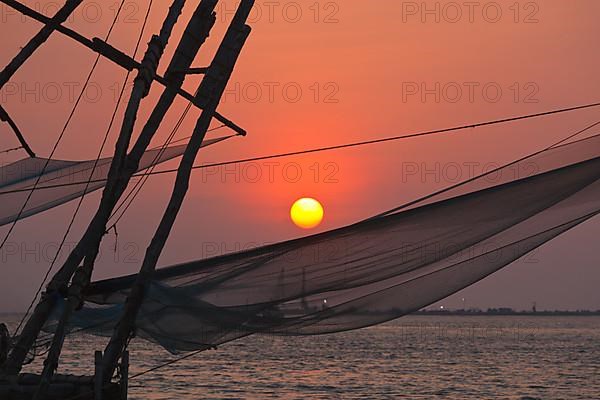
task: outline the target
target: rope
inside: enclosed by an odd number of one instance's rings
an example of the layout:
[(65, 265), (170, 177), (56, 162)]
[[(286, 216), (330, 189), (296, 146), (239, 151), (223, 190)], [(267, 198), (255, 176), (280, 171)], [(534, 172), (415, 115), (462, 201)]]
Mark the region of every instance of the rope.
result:
[[(177, 363), (195, 356), (206, 350), (202, 350), (198, 350), (188, 354), (182, 356), (170, 361), (160, 364), (157, 366), (148, 369), (141, 372), (128, 377), (128, 381), (134, 380), (144, 375), (163, 368), (173, 364)], [(89, 396), (91, 394), (85, 392), (73, 396), (66, 399), (67, 400), (73, 400), (78, 399)], [(111, 385), (110, 381), (109, 383), (104, 383), (103, 388), (105, 388)]]
[[(207, 349), (201, 349), (203, 350), (198, 350), (188, 354), (184, 355), (173, 360), (168, 361), (133, 375), (128, 380), (133, 380), (147, 374), (163, 368), (174, 364), (184, 360), (196, 356)], [(217, 349), (214, 346), (213, 349)]]
[(188, 113), (193, 103), (189, 102), (169, 135), (160, 148), (159, 152), (155, 156), (149, 170), (145, 171), (140, 180), (136, 182), (134, 186), (131, 190), (113, 212), (111, 213), (110, 218), (117, 214), (127, 201), (131, 198), (131, 200), (127, 206), (125, 206), (122, 213), (108, 229), (109, 230), (117, 224), (131, 205), (141, 190), (148, 178), (149, 173), (153, 172), (156, 164), (155, 164), (162, 155), (169, 144), (180, 127)]
[[(154, 159), (151, 167), (143, 173), (142, 178), (136, 183), (134, 187), (111, 215), (111, 218), (115, 216), (119, 210), (123, 207), (133, 192), (133, 195), (127, 204), (111, 226), (115, 226), (124, 216), (127, 211), (131, 206), (136, 197), (138, 196), (142, 188), (154, 171), (154, 169), (157, 165), (158, 158), (163, 154), (169, 144), (180, 142), (189, 139), (189, 137), (184, 138), (173, 141), (171, 140), (183, 121), (190, 107), (188, 107), (180, 119), (171, 133), (168, 140), (164, 143), (160, 153)], [(221, 126), (210, 129), (207, 132), (215, 131), (226, 126), (221, 124)], [(191, 106), (192, 102), (188, 105)]]
[(118, 249), (118, 232), (116, 223), (112, 225), (112, 226), (108, 231), (112, 230), (114, 231), (115, 239), (114, 247), (113, 249), (115, 254), (117, 253)]
[[(591, 108), (600, 106), (600, 102), (538, 113), (482, 122), (478, 123), (427, 131), (370, 140), (304, 150), (256, 157), (235, 160), (197, 166), (195, 166), (191, 169), (202, 169), (221, 166), (280, 158), (342, 149), (382, 143), (407, 139), (440, 134), (469, 129), (535, 118), (562, 113)], [(158, 175), (172, 173), (176, 173), (177, 169), (160, 170), (153, 172), (149, 175)], [(0, 192), (1, 196), (5, 192)]]
[[(161, 149), (154, 158), (149, 169), (143, 172), (141, 179), (136, 182), (134, 186), (111, 214), (109, 218), (113, 218), (124, 205), (123, 210), (113, 223), (108, 229), (109, 230), (117, 224), (124, 216), (127, 211), (130, 207), (153, 172), (159, 159), (162, 155), (168, 146), (168, 145), (188, 140), (191, 136), (186, 137), (173, 141), (173, 139), (187, 115), (193, 104), (190, 100), (186, 106), (186, 107), (169, 135), (162, 145), (152, 149)], [(224, 128), (226, 125), (222, 124), (222, 125), (207, 130), (207, 133)], [(129, 200), (128, 205), (124, 204)]]
[[(194, 166), (194, 170), (256, 161), (322, 152), (388, 142), (452, 132), (472, 128), (476, 128), (535, 118), (574, 111), (596, 107), (600, 106), (599, 102), (579, 106), (520, 116), (452, 127), (409, 134), (344, 144), (276, 154), (248, 158), (226, 161), (217, 163)], [(79, 185), (86, 182), (71, 182), (62, 184), (43, 186), (37, 189), (47, 189), (75, 185)], [(146, 175), (158, 175), (176, 173), (178, 169), (166, 169), (168, 170), (154, 171)], [(0, 191), (0, 195), (28, 191), (31, 189), (15, 189), (17, 190)], [(102, 182), (106, 181), (106, 179), (92, 180), (92, 183)], [(134, 174), (133, 177), (143, 177), (146, 173)]]
[[(207, 130), (207, 133), (222, 129), (223, 128), (227, 127), (227, 126), (223, 124), (218, 126)], [(173, 141), (169, 144), (173, 144), (188, 140), (189, 138), (190, 140), (191, 136), (187, 136)], [(242, 136), (238, 134), (234, 136)]]
[(557, 147), (569, 140), (599, 125), (600, 125), (600, 121), (598, 121), (576, 132), (545, 148), (513, 161), (509, 163), (463, 181), (422, 197), (399, 206), (385, 212), (369, 218), (366, 220), (369, 220), (385, 216), (408, 207), (429, 199), (438, 195), (467, 184), (474, 181), (503, 169), (527, 160), (549, 150)]
[(10, 152), (18, 150), (23, 149), (23, 146), (19, 146), (17, 147), (11, 148), (0, 151), (0, 154), (10, 153)]

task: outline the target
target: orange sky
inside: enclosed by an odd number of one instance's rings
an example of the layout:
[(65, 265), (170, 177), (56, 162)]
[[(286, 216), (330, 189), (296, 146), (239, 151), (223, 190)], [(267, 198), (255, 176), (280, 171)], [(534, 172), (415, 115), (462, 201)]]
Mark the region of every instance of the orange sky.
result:
[[(378, 0), (373, 2), (304, 0), (298, 1), (259, 1), (251, 18), (253, 30), (219, 110), (249, 131), (247, 138), (236, 138), (202, 152), (198, 164), (357, 141), (547, 110), (598, 101), (600, 56), (596, 48), (600, 3), (594, 0), (518, 2), (480, 2), (471, 10), (460, 2)], [(306, 234), (289, 223), (288, 208), (295, 199), (305, 196), (317, 197), (325, 206), (326, 219), (320, 229), (330, 229), (356, 221), (466, 177), (487, 165), (503, 163), (545, 146), (593, 122), (598, 111), (587, 112), (448, 135), (279, 160), (196, 173), (190, 193), (160, 264), (165, 265)], [(40, 155), (47, 156), (73, 104), (68, 88), (80, 88), (95, 56), (57, 33), (44, 45), (1, 92), (0, 100)], [(592, 246), (591, 233), (598, 233), (598, 221), (594, 221), (541, 250), (539, 263), (514, 267), (479, 284), (468, 293), (482, 303), (526, 306), (537, 297), (553, 301), (549, 293), (565, 292), (565, 307), (599, 307), (600, 295), (584, 274), (600, 275), (592, 270), (598, 259), (585, 246)], [(113, 254), (114, 236), (106, 236), (96, 276), (103, 277), (134, 271), (168, 198), (173, 176), (153, 177), (119, 228), (118, 254)], [(67, 159), (87, 159), (95, 157), (115, 101), (115, 89), (123, 80), (124, 72), (102, 60), (92, 79), (94, 89), (80, 107), (55, 156)], [(63, 234), (73, 203), (19, 223), (12, 240), (40, 247), (41, 259), (27, 254), (3, 256), (2, 263), (12, 274), (0, 286), (0, 291), (17, 296), (17, 310), (29, 297), (19, 288), (25, 280), (33, 288), (41, 277), (48, 264), (42, 250)], [(0, 62), (5, 65), (40, 25), (20, 18), (3, 5), (1, 9)], [(104, 36), (113, 17), (116, 2), (85, 2), (67, 25), (89, 36)], [(128, 1), (110, 42), (128, 53), (133, 49), (148, 2)], [(207, 65), (231, 15), (235, 1), (226, 1), (218, 6), (218, 23), (196, 65)], [(571, 254), (580, 279), (562, 277), (540, 285), (538, 273), (568, 274), (559, 253), (573, 246), (583, 246)], [(158, 29), (169, 2), (155, 0), (143, 43)], [(97, 193), (89, 197), (69, 240), (76, 241), (99, 199)], [(179, 100), (166, 118), (155, 144), (168, 134), (186, 103)], [(16, 142), (7, 126), (1, 126), (0, 148), (14, 147)], [(198, 112), (189, 115), (176, 137), (189, 136)], [(57, 3), (43, 0), (26, 4), (52, 14)], [(142, 116), (148, 113), (161, 88), (156, 86), (144, 103)], [(185, 24), (180, 24), (164, 57), (169, 58)], [(188, 2), (180, 21), (186, 23), (196, 2)], [(104, 154), (111, 154), (116, 133), (114, 129)], [(23, 155), (13, 153), (0, 159), (4, 164)], [(185, 87), (193, 92), (198, 78), (190, 78)], [(533, 295), (528, 289), (535, 281), (538, 287)], [(423, 98), (422, 88), (430, 90)]]

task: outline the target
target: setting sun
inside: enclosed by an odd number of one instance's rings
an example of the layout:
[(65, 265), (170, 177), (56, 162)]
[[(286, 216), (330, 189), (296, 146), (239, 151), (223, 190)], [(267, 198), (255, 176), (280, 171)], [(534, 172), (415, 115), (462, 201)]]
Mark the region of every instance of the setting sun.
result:
[(290, 210), (290, 216), (293, 222), (299, 227), (305, 229), (309, 229), (317, 227), (322, 221), (324, 213), (322, 205), (316, 200), (312, 198), (301, 198), (293, 204)]

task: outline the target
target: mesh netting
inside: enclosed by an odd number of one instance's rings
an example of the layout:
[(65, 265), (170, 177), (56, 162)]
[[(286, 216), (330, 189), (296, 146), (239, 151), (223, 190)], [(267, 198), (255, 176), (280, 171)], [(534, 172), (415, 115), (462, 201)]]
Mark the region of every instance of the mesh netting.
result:
[[(0, 210), (0, 226), (42, 212), (80, 197), (84, 192), (89, 193), (104, 187), (106, 182), (112, 158), (103, 158), (98, 160), (76, 161), (50, 160), (38, 157), (25, 159), (0, 167), (0, 199), (2, 206)], [(185, 150), (186, 145), (179, 145), (165, 148), (148, 150), (140, 160), (138, 172), (182, 155)], [(208, 146), (226, 138), (217, 138), (203, 141), (203, 146)], [(87, 181), (90, 182), (86, 190)], [(35, 191), (30, 193), (35, 186)]]
[[(397, 318), (433, 303), (482, 279), (564, 232), (600, 213), (600, 135), (544, 151), (536, 156), (415, 204), (408, 208), (391, 212), (333, 231), (241, 252), (160, 269), (147, 293), (136, 323), (137, 335), (157, 343), (172, 352), (204, 349), (251, 334), (306, 335), (330, 333), (360, 328)], [(86, 294), (88, 305), (76, 314), (72, 327), (85, 327), (98, 334), (109, 334), (122, 309), (122, 305), (136, 276), (132, 275), (93, 283)]]

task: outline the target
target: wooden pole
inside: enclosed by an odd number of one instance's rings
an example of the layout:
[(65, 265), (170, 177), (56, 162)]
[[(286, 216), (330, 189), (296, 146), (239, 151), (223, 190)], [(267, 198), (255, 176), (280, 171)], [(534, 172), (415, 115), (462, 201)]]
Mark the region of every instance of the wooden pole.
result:
[(213, 11), (219, 0), (202, 0), (184, 32), (182, 39), (165, 74), (165, 79), (170, 83), (166, 87), (153, 111), (149, 117), (130, 153), (127, 160), (127, 173), (133, 174), (137, 170), (139, 161), (149, 145), (152, 138), (159, 127), (166, 113), (176, 98), (178, 93), (177, 89), (181, 87), (186, 75), (183, 70), (189, 69), (201, 47), (208, 37), (210, 32), (216, 21), (216, 17)]
[[(141, 137), (147, 137), (148, 143), (158, 128), (164, 116), (176, 97), (176, 88), (182, 85), (185, 78), (184, 74), (171, 72), (183, 68), (189, 67), (195, 58), (197, 53), (207, 37), (216, 19), (213, 11), (216, 6), (218, 0), (204, 0), (198, 6), (185, 30), (174, 56), (167, 70), (168, 75), (174, 84), (168, 87), (163, 93), (144, 128)], [(99, 242), (85, 258), (83, 266), (77, 270), (70, 287), (67, 301), (54, 335), (52, 344), (44, 364), (44, 370), (38, 391), (40, 399), (47, 389), (54, 371), (56, 370), (66, 331), (66, 327), (71, 315), (83, 301), (82, 292), (89, 283), (96, 257), (99, 250)], [(139, 157), (143, 156), (143, 150)]]
[(10, 345), (10, 334), (7, 327), (4, 323), (0, 323), (0, 364), (4, 362), (6, 359)]
[[(84, 273), (76, 273), (72, 283), (69, 289), (69, 296), (65, 304), (65, 308), (55, 330), (52, 343), (47, 357), (44, 362), (44, 367), (38, 387), (32, 400), (42, 400), (45, 398), (55, 371), (57, 368), (60, 355), (64, 342), (66, 331), (66, 327), (71, 314), (82, 302), (81, 294), (84, 288), (87, 287), (90, 281), (92, 270), (88, 268), (79, 268)], [(97, 351), (96, 356), (100, 353), (100, 363), (102, 353)]]
[(57, 12), (43, 28), (29, 41), (0, 73), (0, 88), (2, 88), (10, 79), (14, 74), (27, 60), (49, 37), (56, 29), (61, 24), (72, 14), (77, 7), (81, 4), (82, 0), (66, 0), (64, 6), (60, 9)]
[(127, 342), (135, 328), (135, 322), (140, 308), (154, 273), (158, 259), (164, 247), (186, 195), (193, 165), (196, 157), (233, 70), (242, 48), (250, 32), (250, 27), (245, 24), (255, 0), (242, 0), (234, 18), (200, 87), (198, 94), (206, 99), (206, 106), (198, 119), (191, 138), (179, 166), (171, 197), (157, 229), (147, 249), (139, 273), (126, 301), (123, 313), (104, 352), (103, 369), (105, 380), (113, 374), (119, 358), (126, 347)]
[(120, 371), (120, 382), (121, 400), (127, 400), (128, 394), (128, 389), (129, 367), (129, 351), (124, 351), (121, 358)]
[(28, 154), (31, 158), (37, 157), (26, 141), (24, 137), (16, 124), (2, 106), (0, 104), (0, 120), (8, 123), (12, 129), (20, 143), (22, 147)]
[(102, 374), (102, 360), (103, 356), (101, 351), (95, 351), (95, 362), (94, 385), (94, 400), (102, 400), (102, 395), (103, 391), (104, 381)]
[[(82, 0), (67, 0), (63, 6), (52, 18), (48, 18), (48, 20), (38, 33), (28, 42), (0, 73), (0, 89), (11, 79), (14, 74), (49, 37), (75, 10), (81, 4)], [(22, 147), (26, 151), (31, 158), (35, 157), (35, 155), (17, 126), (4, 109), (0, 107), (0, 119), (8, 123), (11, 127)]]
[[(89, 39), (78, 33), (62, 25), (57, 25), (56, 30), (109, 60), (110, 61), (128, 70), (139, 69), (141, 65), (136, 60), (105, 42), (98, 38)], [(51, 19), (40, 13), (15, 0), (0, 0), (0, 2), (42, 23), (50, 23)], [(171, 84), (172, 88), (176, 90), (178, 95), (193, 103), (195, 107), (202, 108), (195, 100), (194, 95), (184, 90), (180, 87), (173, 86), (171, 80), (156, 73), (154, 78), (157, 82), (166, 87)], [(246, 131), (221, 114), (217, 112), (214, 117), (220, 122), (240, 135), (245, 136)], [(196, 68), (192, 69), (188, 68), (186, 73), (197, 73), (205, 68)], [(204, 36), (198, 33), (198, 38), (194, 39), (200, 39)], [(203, 32), (201, 29), (195, 32)], [(175, 71), (180, 73), (185, 71)]]
[(54, 275), (40, 301), (36, 306), (32, 315), (28, 320), (16, 344), (13, 348), (4, 367), (4, 373), (14, 375), (20, 371), (26, 356), (51, 312), (58, 297), (66, 290), (66, 286), (84, 257), (97, 248), (106, 230), (106, 224), (114, 207), (127, 185), (129, 179), (123, 179), (122, 174), (123, 165), (129, 144), (136, 117), (142, 98), (146, 96), (153, 79), (160, 58), (183, 7), (185, 0), (174, 0), (158, 36), (154, 35), (150, 42), (142, 62), (142, 66), (134, 82), (134, 87), (124, 117), (119, 137), (117, 141), (107, 180), (99, 207), (82, 238), (75, 247), (60, 270)]

